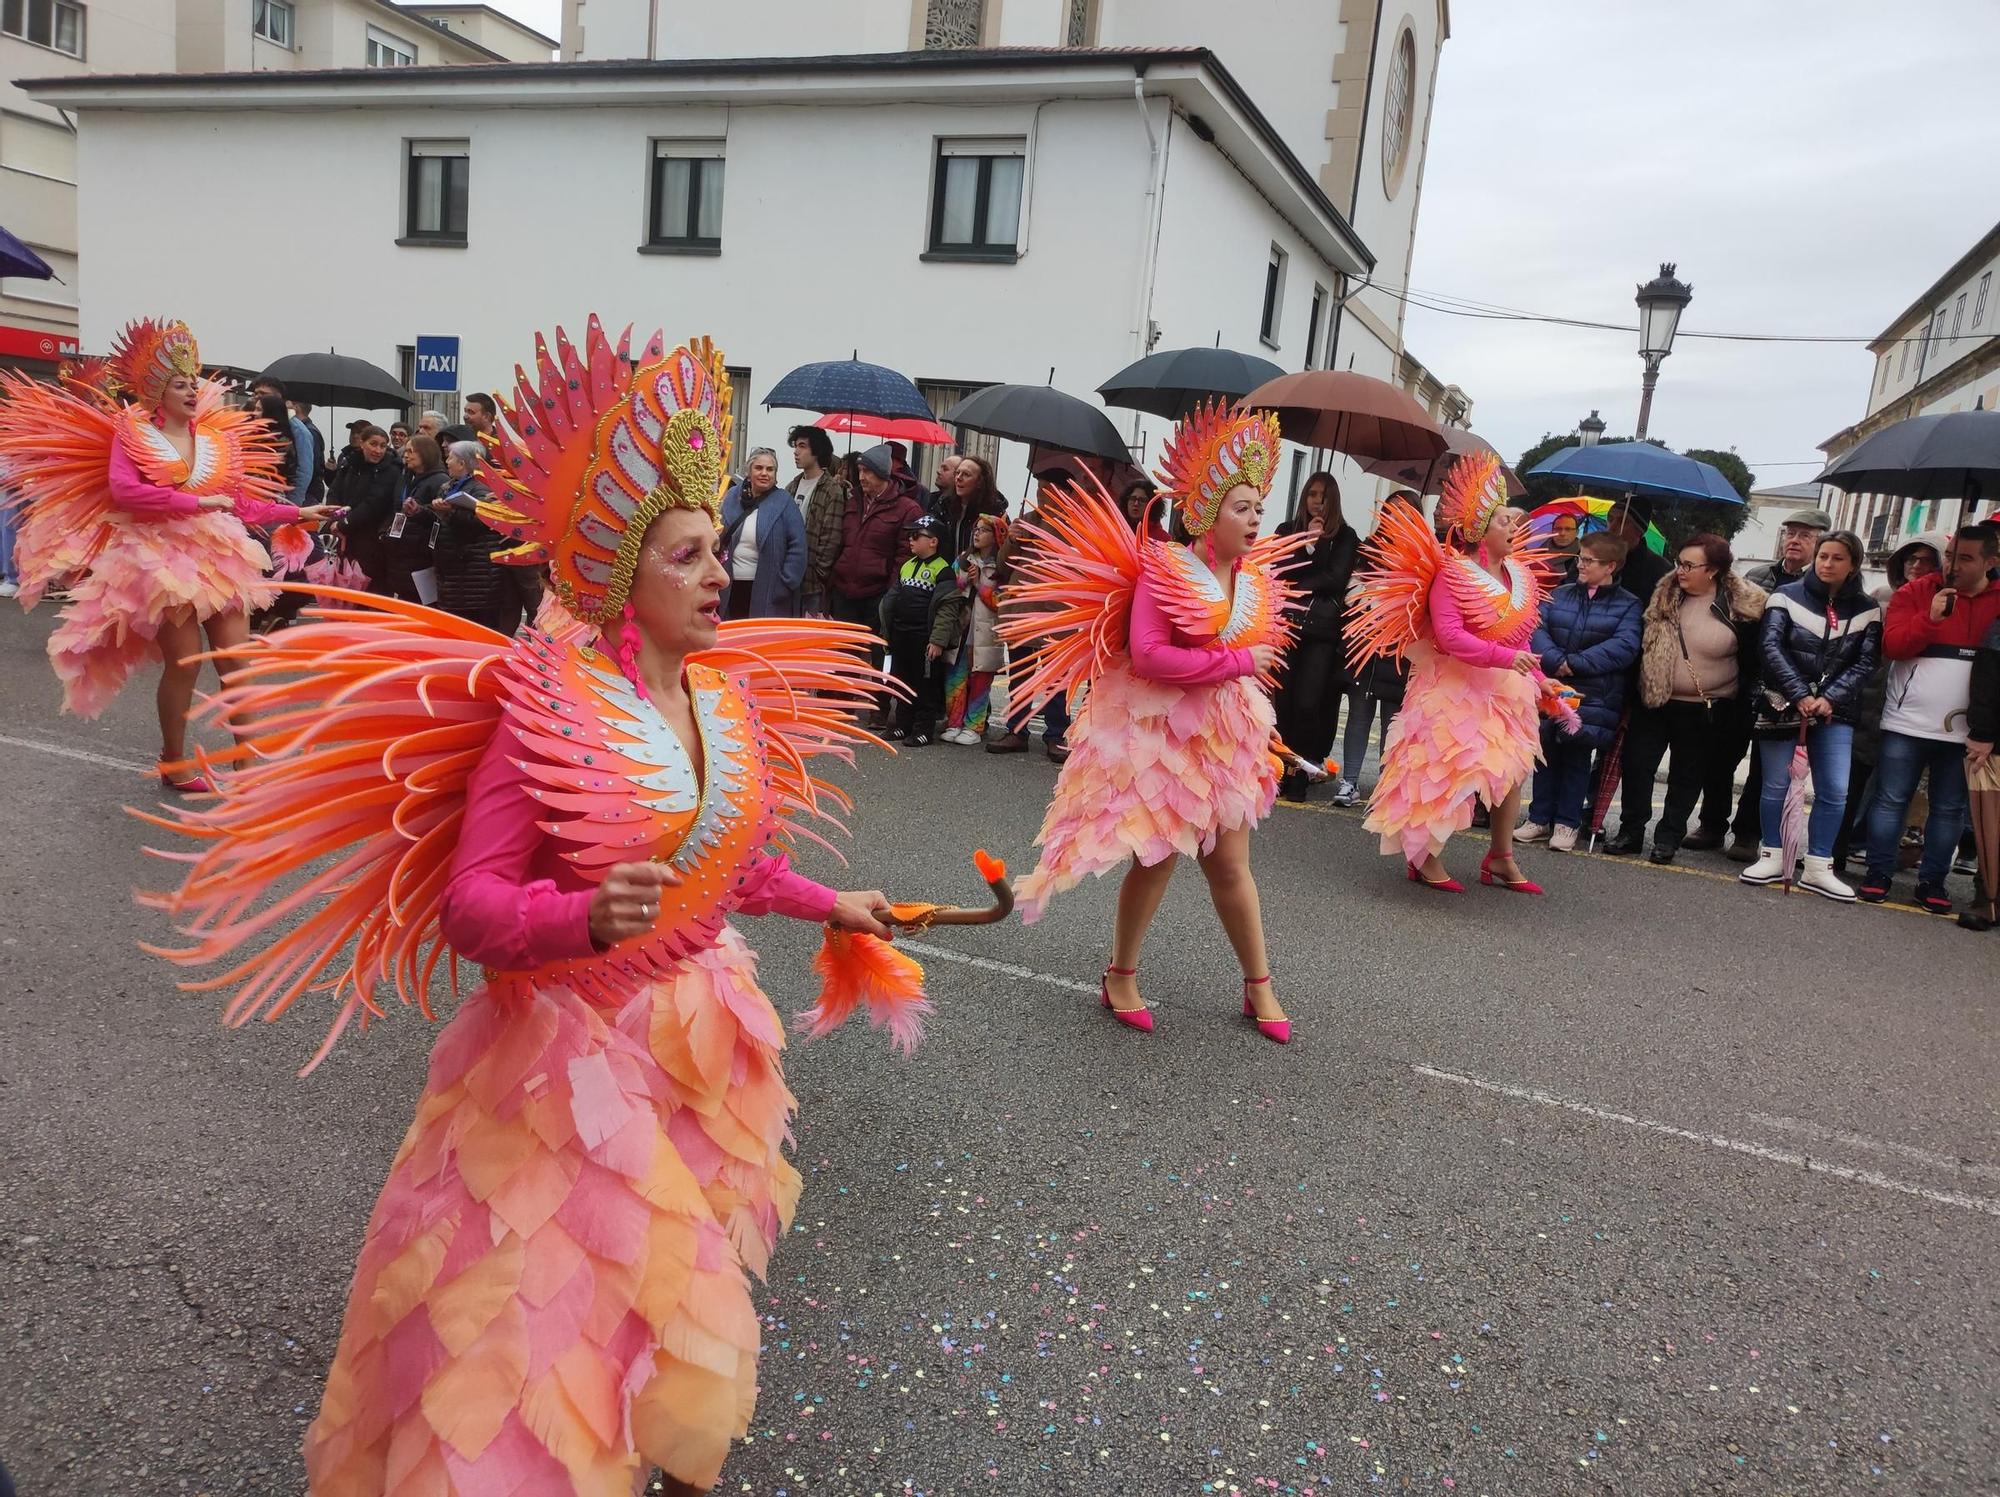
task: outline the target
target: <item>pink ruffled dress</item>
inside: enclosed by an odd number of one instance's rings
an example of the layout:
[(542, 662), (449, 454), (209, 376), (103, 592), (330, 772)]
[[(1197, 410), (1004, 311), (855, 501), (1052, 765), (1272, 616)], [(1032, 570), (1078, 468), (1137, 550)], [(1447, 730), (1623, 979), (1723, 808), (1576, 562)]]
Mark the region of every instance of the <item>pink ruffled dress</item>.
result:
[(1528, 568), (1510, 558), (1505, 586), (1468, 558), (1455, 556), (1442, 561), (1425, 600), (1429, 628), (1407, 651), (1413, 664), (1403, 705), (1391, 726), (1365, 825), (1381, 837), (1381, 850), (1416, 864), (1441, 851), (1450, 835), (1470, 827), (1477, 799), (1494, 806), (1530, 775), (1541, 753), (1536, 679), (1512, 669), (1513, 656), (1531, 640), (1538, 615), (1539, 588)]
[(1187, 548), (1158, 541), (1146, 546), (1131, 605), (1128, 654), (1094, 676), (1070, 730), (1071, 751), (1036, 840), (1042, 851), (1037, 868), (1015, 888), (1024, 922), (1037, 920), (1051, 896), (1133, 860), (1149, 866), (1179, 855), (1198, 856), (1212, 850), (1220, 832), (1253, 826), (1271, 812), (1278, 774), (1270, 754), (1275, 710), (1257, 678), (1250, 646), (1281, 641), (1282, 619), (1269, 578), (1252, 563), (1238, 567), (1230, 594)]

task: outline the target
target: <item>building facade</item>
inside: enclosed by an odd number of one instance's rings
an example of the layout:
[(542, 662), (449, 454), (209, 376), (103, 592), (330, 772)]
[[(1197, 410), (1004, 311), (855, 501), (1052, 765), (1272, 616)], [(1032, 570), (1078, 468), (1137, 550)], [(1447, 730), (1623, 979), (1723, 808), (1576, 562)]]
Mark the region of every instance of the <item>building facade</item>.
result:
[[(1868, 348), (1875, 360), (1864, 417), (1820, 444), (1830, 463), (1880, 429), (1912, 416), (1973, 409), (2000, 410), (2000, 300), (1996, 300), (1994, 282), (2000, 267), (2000, 225), (1996, 225), (1899, 315)], [(1993, 516), (2000, 494), (1925, 501), (1869, 494), (1846, 495), (1829, 488), (1826, 502), (1839, 526), (1859, 534), (1877, 559), (1916, 534)]]
[(0, 367), (51, 373), (56, 359), (76, 351), (82, 283), (77, 222), (78, 151), (74, 119), (58, 107), (38, 101), (16, 80), (110, 75), (448, 65), (548, 59), (556, 43), (484, 5), (396, 5), (387, 0), (7, 0), (0, 21), (0, 223), (35, 250), (56, 273), (56, 281), (0, 277)]

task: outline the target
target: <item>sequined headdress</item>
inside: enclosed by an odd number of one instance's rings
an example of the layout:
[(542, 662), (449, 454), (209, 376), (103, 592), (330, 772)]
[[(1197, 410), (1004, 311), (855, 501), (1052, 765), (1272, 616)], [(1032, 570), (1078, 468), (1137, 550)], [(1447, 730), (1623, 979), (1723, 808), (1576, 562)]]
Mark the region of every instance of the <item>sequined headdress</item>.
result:
[(1467, 544), (1476, 545), (1482, 540), (1494, 515), (1507, 501), (1506, 483), (1498, 456), (1490, 451), (1476, 451), (1458, 456), (1443, 483), (1439, 508), (1448, 530), (1461, 536)]
[(1281, 437), (1276, 415), (1266, 411), (1239, 411), (1228, 409), (1219, 400), (1197, 409), (1177, 426), (1164, 447), (1157, 479), (1176, 504), (1190, 536), (1205, 534), (1215, 522), (1224, 495), (1238, 484), (1248, 484), (1267, 496), (1277, 469)]
[(724, 476), (728, 473), (732, 394), (722, 355), (706, 337), (666, 352), (657, 331), (636, 361), (631, 356), (629, 326), (615, 349), (593, 315), (581, 355), (559, 329), (553, 354), (542, 335), (536, 339), (536, 381), (518, 367), (515, 400), (503, 406), (504, 419), (495, 460), (496, 502), (480, 506), (482, 520), (520, 544), (494, 554), (495, 562), (530, 565), (547, 561), (555, 590), (574, 617), (601, 627), (621, 611), (629, 595), (644, 533), (653, 520), (670, 508), (700, 509), (717, 520)]
[(186, 323), (176, 320), (164, 322), (142, 319), (130, 322), (117, 336), (106, 368), (111, 388), (130, 395), (148, 409), (158, 404), (169, 382), (177, 375), (199, 380), (201, 372), (198, 346)]

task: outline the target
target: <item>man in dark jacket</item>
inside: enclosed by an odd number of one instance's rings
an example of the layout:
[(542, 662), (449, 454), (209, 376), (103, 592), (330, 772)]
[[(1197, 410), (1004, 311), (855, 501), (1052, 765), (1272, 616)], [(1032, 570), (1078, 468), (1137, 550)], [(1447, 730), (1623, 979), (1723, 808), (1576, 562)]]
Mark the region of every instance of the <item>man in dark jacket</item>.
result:
[(1608, 517), (1607, 533), (1626, 543), (1626, 557), (1618, 577), (1618, 585), (1638, 599), (1642, 611), (1649, 602), (1660, 581), (1671, 569), (1664, 557), (1653, 552), (1646, 542), (1647, 531), (1653, 522), (1651, 507), (1643, 500), (1629, 494), (1613, 508)]
[(1545, 605), (1531, 645), (1546, 675), (1578, 690), (1582, 730), (1571, 736), (1551, 721), (1542, 727), (1544, 762), (1535, 770), (1527, 823), (1516, 833), (1516, 841), (1533, 842), (1547, 838), (1553, 851), (1573, 851), (1581, 822), (1594, 752), (1609, 745), (1616, 732), (1641, 648), (1641, 606), (1633, 595), (1614, 583), (1626, 548), (1616, 537), (1600, 533), (1583, 538), (1576, 557), (1577, 581), (1557, 588)]

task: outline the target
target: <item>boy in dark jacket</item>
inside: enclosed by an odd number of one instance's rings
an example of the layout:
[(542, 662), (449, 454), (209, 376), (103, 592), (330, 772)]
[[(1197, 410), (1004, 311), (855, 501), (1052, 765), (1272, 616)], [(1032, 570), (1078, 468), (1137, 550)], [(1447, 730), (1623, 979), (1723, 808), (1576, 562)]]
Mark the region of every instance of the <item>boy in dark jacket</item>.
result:
[(1573, 736), (1546, 722), (1542, 730), (1543, 760), (1534, 773), (1528, 820), (1516, 834), (1516, 841), (1533, 842), (1547, 838), (1552, 850), (1573, 851), (1581, 821), (1594, 752), (1613, 741), (1632, 669), (1641, 652), (1641, 603), (1632, 593), (1614, 583), (1628, 551), (1624, 541), (1600, 532), (1583, 538), (1576, 558), (1577, 580), (1557, 588), (1544, 607), (1531, 645), (1546, 675), (1579, 691), (1582, 729)]
[(902, 528), (911, 555), (898, 567), (882, 606), (893, 674), (910, 692), (897, 706), (898, 725), (887, 735), (912, 747), (931, 745), (943, 709), (947, 651), (957, 642), (962, 621), (963, 596), (957, 588), (952, 560), (940, 554), (941, 522), (931, 515), (919, 515)]

